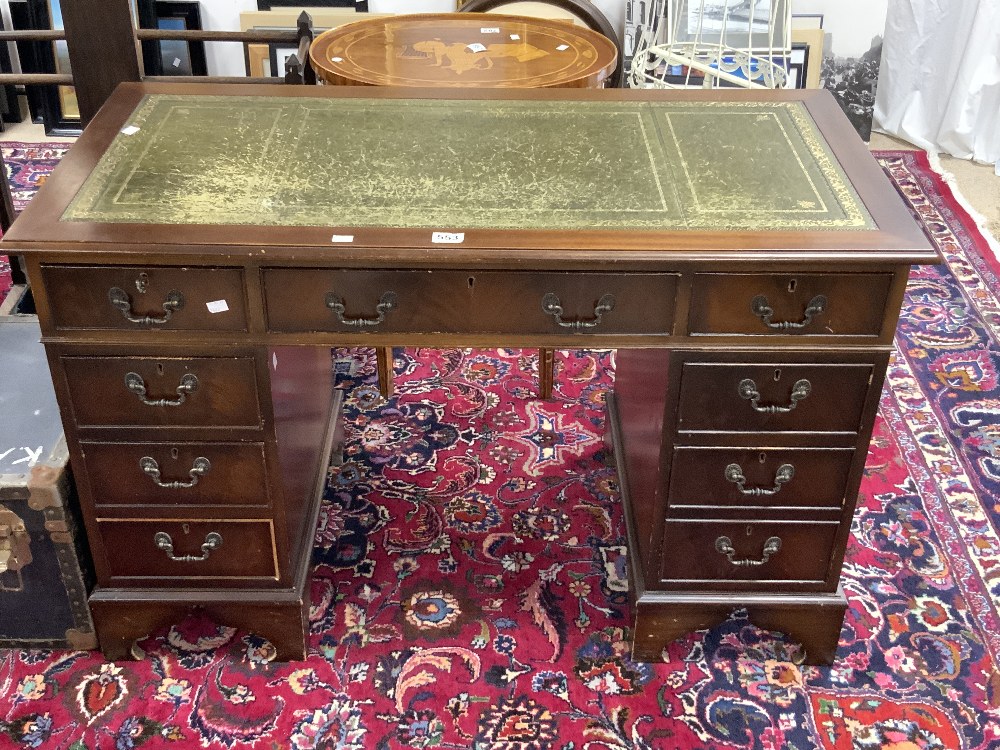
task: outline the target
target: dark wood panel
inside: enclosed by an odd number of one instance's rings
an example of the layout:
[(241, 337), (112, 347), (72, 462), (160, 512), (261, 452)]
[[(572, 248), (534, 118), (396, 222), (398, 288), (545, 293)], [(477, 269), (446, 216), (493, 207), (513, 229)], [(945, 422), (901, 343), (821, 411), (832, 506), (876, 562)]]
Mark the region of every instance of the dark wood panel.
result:
[[(669, 497), (670, 506), (709, 506), (713, 505), (787, 507), (818, 507), (837, 508), (842, 507), (855, 450), (845, 448), (707, 448), (675, 447), (673, 451)], [(730, 466), (738, 467), (738, 471), (730, 470)]]
[(881, 332), (893, 274), (761, 274), (699, 273), (694, 276), (689, 324), (690, 334), (795, 335), (806, 337), (863, 335), (878, 336)]
[[(661, 577), (666, 588), (751, 589), (773, 582), (788, 589), (803, 588), (792, 584), (803, 584), (818, 591), (829, 581), (831, 558), (839, 524), (834, 522), (796, 523), (776, 521), (763, 521), (750, 518), (743, 521), (675, 521), (667, 520), (663, 537)], [(729, 540), (733, 549), (733, 562), (716, 546), (723, 537)], [(780, 540), (780, 548), (768, 555), (766, 549), (771, 538)], [(751, 561), (758, 562), (768, 559), (760, 565), (736, 563)]]
[(661, 479), (661, 465), (664, 471), (668, 468), (661, 457), (668, 395), (670, 351), (655, 349), (620, 349), (616, 355), (614, 399), (618, 434), (619, 481), (622, 485), (622, 501), (628, 503), (638, 547), (636, 558), (629, 562), (643, 575), (659, 537), (662, 517), (658, 510), (663, 501), (661, 488), (665, 486), (665, 479)]
[[(132, 512), (135, 506), (171, 507), (177, 509), (194, 506), (266, 507), (270, 504), (263, 443), (111, 443), (81, 441), (87, 479), (91, 485), (96, 507), (105, 515), (111, 512), (109, 506), (118, 506), (117, 514)], [(177, 482), (194, 485), (186, 487), (161, 487)], [(159, 485), (149, 472), (158, 470)], [(148, 463), (143, 459), (153, 459), (155, 466)]]
[[(272, 524), (268, 521), (238, 521), (215, 519), (198, 519), (172, 518), (153, 520), (124, 520), (100, 519), (97, 523), (101, 537), (101, 546), (106, 557), (111, 581), (142, 578), (147, 585), (177, 586), (224, 585), (223, 579), (228, 579), (234, 585), (243, 585), (254, 579), (277, 579), (279, 575), (273, 540)], [(168, 534), (174, 550), (169, 553), (156, 545), (159, 533)], [(213, 533), (222, 538), (216, 549), (203, 549)], [(185, 560), (170, 559), (170, 555), (193, 558)]]
[[(67, 381), (73, 413), (78, 426), (218, 427), (223, 426), (260, 428), (261, 422), (253, 358), (147, 357), (61, 357), (61, 362)], [(129, 382), (140, 382), (145, 394), (141, 395), (129, 387)], [(169, 401), (178, 405), (158, 405), (158, 401)], [(192, 390), (189, 386), (193, 377), (198, 385)]]
[[(42, 278), (48, 293), (52, 321), (57, 329), (113, 329), (146, 331), (167, 330), (217, 330), (246, 331), (245, 296), (242, 271), (237, 269), (179, 268), (148, 266), (100, 266), (82, 267), (42, 265)], [(123, 300), (124, 310), (112, 301), (112, 296)], [(130, 322), (128, 316), (145, 319), (139, 322)]]
[[(757, 354), (762, 359), (773, 358), (778, 361), (762, 363), (685, 362), (682, 368), (677, 427), (679, 432), (709, 431), (776, 432), (855, 432), (859, 430), (870, 381), (875, 367), (871, 364), (827, 364), (780, 361), (781, 352)], [(770, 407), (790, 410), (773, 412)]]
[[(473, 307), (465, 327), (483, 332), (523, 334), (565, 333), (592, 334), (642, 334), (667, 335), (672, 334), (678, 276), (673, 274), (502, 273), (484, 271), (466, 274), (468, 284), (473, 290)], [(563, 309), (557, 321), (554, 305)]]

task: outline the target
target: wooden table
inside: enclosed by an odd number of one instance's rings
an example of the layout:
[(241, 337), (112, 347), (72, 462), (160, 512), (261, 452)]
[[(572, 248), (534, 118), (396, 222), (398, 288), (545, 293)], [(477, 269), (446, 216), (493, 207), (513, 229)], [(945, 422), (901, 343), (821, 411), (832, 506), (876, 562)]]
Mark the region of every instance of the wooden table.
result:
[(847, 602), (837, 584), (909, 264), (937, 262), (937, 255), (828, 92), (538, 91), (126, 84), (119, 88), (2, 241), (3, 249), (26, 256), (98, 576), (91, 602), (102, 650), (111, 658), (125, 657), (133, 640), (199, 606), (221, 622), (260, 632), (285, 660), (305, 654), (309, 557), (337, 412), (330, 388), (329, 346), (474, 346), (619, 347), (609, 418), (626, 515), (636, 659), (655, 659), (664, 645), (690, 629), (709, 627), (743, 606), (760, 626), (784, 631), (805, 644), (811, 662), (832, 660)]
[(403, 15), (358, 21), (320, 34), (311, 46), (310, 56), (318, 77), (326, 82), (339, 85), (536, 88), (601, 88), (616, 68), (617, 51), (613, 42), (595, 31), (558, 20), (484, 13), (450, 13)]

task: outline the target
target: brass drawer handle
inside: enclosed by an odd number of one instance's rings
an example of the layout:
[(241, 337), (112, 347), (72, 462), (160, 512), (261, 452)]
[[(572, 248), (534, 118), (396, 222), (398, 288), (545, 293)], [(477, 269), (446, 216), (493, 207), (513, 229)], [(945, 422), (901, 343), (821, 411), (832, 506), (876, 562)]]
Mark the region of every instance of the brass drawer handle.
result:
[(825, 311), (827, 306), (827, 298), (822, 295), (817, 295), (810, 300), (805, 308), (803, 320), (799, 322), (784, 321), (776, 322), (771, 321), (774, 311), (765, 295), (757, 295), (751, 300), (750, 307), (753, 314), (758, 317), (769, 328), (777, 330), (802, 329), (811, 323), (814, 317), (819, 315)]
[(542, 308), (545, 313), (552, 316), (559, 326), (577, 330), (586, 328), (591, 329), (597, 327), (601, 322), (604, 314), (613, 310), (616, 303), (615, 297), (609, 293), (601, 297), (594, 309), (594, 317), (588, 320), (584, 319), (569, 321), (562, 319), (563, 309), (559, 297), (551, 292), (544, 295), (541, 302)]
[(179, 406), (185, 402), (187, 395), (195, 392), (199, 386), (199, 382), (196, 376), (190, 373), (183, 375), (176, 390), (179, 398), (173, 399), (148, 399), (146, 386), (141, 376), (133, 372), (128, 372), (125, 377), (126, 387), (138, 397), (141, 402), (149, 406), (159, 407), (168, 406)]
[(385, 319), (386, 314), (398, 308), (398, 299), (396, 293), (387, 290), (381, 297), (375, 308), (377, 315), (373, 318), (358, 317), (354, 318), (348, 318), (344, 316), (346, 310), (344, 300), (334, 292), (330, 292), (326, 295), (325, 304), (334, 314), (339, 322), (345, 325), (357, 327), (371, 327), (381, 324)]
[(162, 303), (164, 314), (160, 317), (136, 315), (132, 309), (131, 299), (123, 289), (117, 287), (113, 287), (109, 290), (108, 297), (112, 305), (122, 313), (126, 320), (132, 323), (143, 325), (164, 324), (170, 320), (174, 311), (181, 309), (184, 305), (184, 296), (177, 290), (168, 292), (166, 300)]
[(742, 495), (755, 497), (762, 496), (772, 496), (778, 493), (783, 485), (788, 482), (794, 477), (795, 471), (792, 464), (781, 464), (776, 471), (774, 479), (774, 486), (770, 488), (755, 487), (745, 488), (746, 478), (739, 464), (731, 463), (725, 469), (724, 475), (727, 481), (735, 484)]
[(205, 540), (201, 547), (203, 553), (201, 556), (189, 555), (184, 555), (180, 556), (174, 555), (172, 538), (167, 532), (157, 532), (154, 536), (154, 542), (157, 548), (165, 552), (167, 556), (170, 560), (182, 562), (200, 562), (208, 559), (211, 551), (218, 549), (222, 544), (222, 535), (216, 532), (211, 532), (206, 535)]
[(760, 566), (768, 562), (771, 556), (780, 551), (782, 544), (780, 538), (774, 536), (770, 537), (765, 541), (761, 559), (757, 560), (751, 559), (734, 559), (736, 552), (729, 537), (725, 536), (720, 536), (715, 541), (715, 548), (721, 554), (725, 555), (731, 564), (738, 567), (755, 567)]
[(211, 462), (206, 457), (196, 457), (189, 472), (190, 482), (173, 481), (164, 483), (161, 479), (161, 473), (157, 461), (150, 456), (140, 458), (139, 465), (142, 471), (151, 478), (154, 483), (159, 487), (167, 489), (184, 489), (194, 487), (202, 476), (206, 475), (211, 469)]
[(787, 406), (771, 405), (760, 405), (759, 400), (761, 395), (755, 382), (751, 379), (743, 379), (738, 385), (738, 392), (741, 398), (750, 401), (753, 409), (758, 412), (770, 414), (777, 413), (786, 413), (795, 409), (798, 402), (805, 399), (811, 392), (811, 382), (806, 379), (800, 379), (793, 384), (790, 396), (790, 402)]

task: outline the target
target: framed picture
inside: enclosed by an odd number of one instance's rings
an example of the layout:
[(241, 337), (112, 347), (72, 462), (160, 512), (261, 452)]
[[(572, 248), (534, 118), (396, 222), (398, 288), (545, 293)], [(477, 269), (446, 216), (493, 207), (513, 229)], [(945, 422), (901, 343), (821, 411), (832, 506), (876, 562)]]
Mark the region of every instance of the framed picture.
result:
[(247, 59), (247, 77), (262, 77), (273, 76), (273, 72), (270, 68), (270, 52), (268, 44), (255, 44), (246, 45)]
[(802, 76), (804, 83), (798, 86), (802, 88), (817, 89), (821, 87), (820, 83), (822, 67), (823, 50), (825, 41), (825, 32), (820, 29), (794, 29), (791, 34), (793, 45), (805, 45), (805, 62), (803, 67)]
[[(162, 40), (158, 41), (143, 42), (143, 63), (145, 75), (186, 75), (207, 76), (207, 68), (204, 41)], [(197, 30), (202, 29), (199, 2), (187, 0), (138, 0), (137, 8), (140, 27), (175, 30)]]
[[(43, 123), (47, 136), (71, 136), (80, 134), (82, 127), (75, 90), (72, 86), (61, 85), (57, 86), (31, 86), (26, 88), (32, 120)], [(17, 47), (23, 72), (71, 74), (67, 43), (63, 41), (48, 42), (18, 42)], [(11, 0), (10, 5), (12, 21), (15, 29), (63, 29), (60, 0)]]
[(793, 42), (791, 53), (789, 57), (788, 68), (789, 79), (786, 88), (805, 89), (806, 85), (808, 65), (808, 51), (809, 45), (802, 42)]
[(300, 8), (304, 6), (320, 8), (335, 7), (354, 7), (357, 12), (369, 12), (368, 0), (309, 0), (305, 3), (301, 0), (257, 0), (258, 10), (266, 11), (276, 8), (291, 7)]
[(269, 53), (270, 76), (284, 77), (285, 73), (285, 61), (292, 55), (297, 55), (298, 51), (297, 46), (292, 46), (282, 43), (272, 43), (268, 45)]

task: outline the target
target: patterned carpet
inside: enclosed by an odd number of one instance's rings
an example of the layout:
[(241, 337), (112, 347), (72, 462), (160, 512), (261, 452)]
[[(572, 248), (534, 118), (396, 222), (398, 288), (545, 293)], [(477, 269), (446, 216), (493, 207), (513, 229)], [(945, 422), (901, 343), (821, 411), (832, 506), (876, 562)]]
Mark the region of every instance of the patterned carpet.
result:
[[(1, 142), (0, 147), (10, 183), (14, 207), (16, 211), (22, 210), (34, 193), (41, 185), (71, 144), (66, 143), (29, 144), (13, 142)], [(11, 271), (9, 257), (0, 254), (0, 302), (2, 302), (11, 287)]]
[(253, 635), (195, 620), (145, 640), (146, 661), (110, 664), (93, 653), (0, 652), (0, 747), (35, 748), (476, 748), (496, 750), (670, 749), (972, 750), (1000, 747), (1000, 406), (997, 266), (973, 223), (923, 158), (910, 152), (880, 152), (879, 158), (947, 257), (947, 265), (919, 269), (912, 274), (842, 579), (850, 604), (833, 668), (801, 666), (799, 648), (736, 617), (715, 630), (692, 634), (669, 647), (658, 664), (635, 664), (626, 656), (629, 615), (622, 572), (624, 540), (613, 467), (604, 445), (604, 395), (614, 382), (612, 352), (567, 352), (558, 361), (555, 400), (534, 401), (535, 362), (528, 351), (408, 350), (396, 358), (398, 396), (384, 404), (376, 397), (374, 360), (366, 350), (335, 350), (334, 371), (347, 396), (347, 463), (332, 475), (316, 539), (310, 659), (296, 664), (268, 664), (268, 646)]

